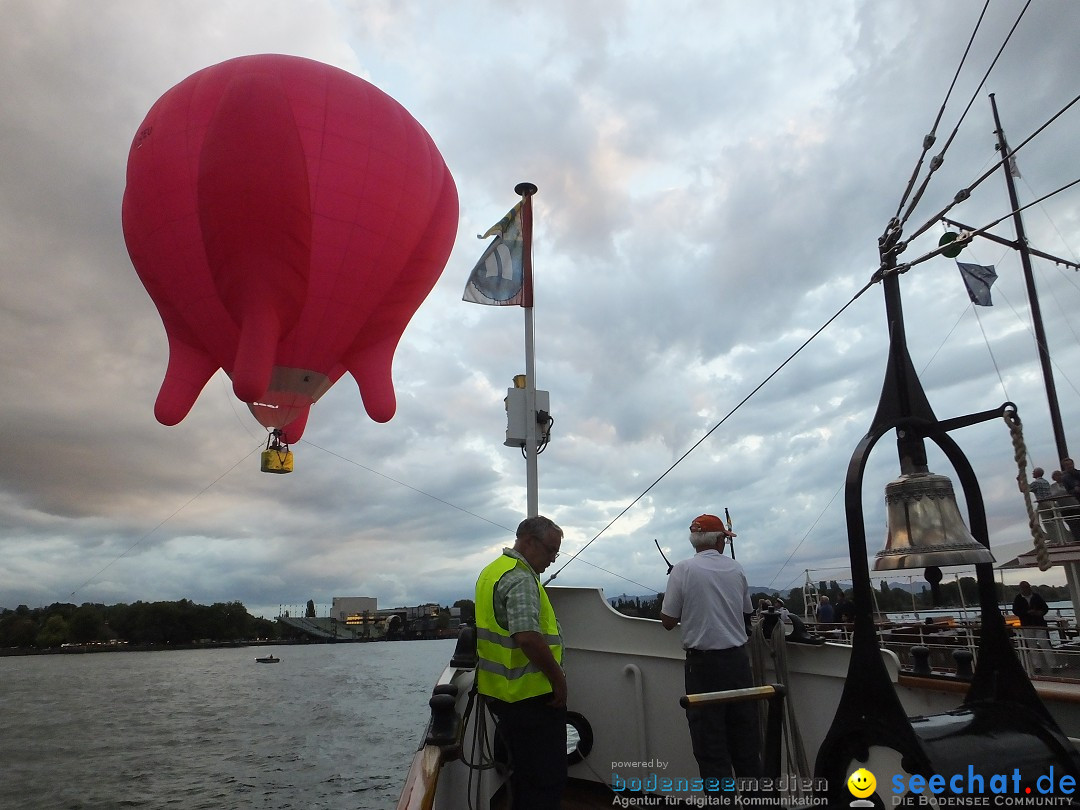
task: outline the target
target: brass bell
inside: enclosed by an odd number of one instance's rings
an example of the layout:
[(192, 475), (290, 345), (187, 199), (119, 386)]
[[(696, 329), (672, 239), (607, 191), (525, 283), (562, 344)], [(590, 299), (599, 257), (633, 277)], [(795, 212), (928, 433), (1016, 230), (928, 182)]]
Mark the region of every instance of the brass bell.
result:
[(903, 474), (885, 487), (888, 531), (885, 549), (877, 553), (873, 570), (890, 570), (931, 566), (970, 565), (995, 561), (990, 550), (975, 539), (968, 530), (960, 514), (952, 484), (948, 477), (926, 472)]

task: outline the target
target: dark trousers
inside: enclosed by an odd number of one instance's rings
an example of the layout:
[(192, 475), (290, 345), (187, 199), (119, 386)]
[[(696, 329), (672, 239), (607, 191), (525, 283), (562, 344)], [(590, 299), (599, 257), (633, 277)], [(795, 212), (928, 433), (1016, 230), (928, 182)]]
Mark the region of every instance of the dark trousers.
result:
[(488, 698), (488, 705), (498, 720), (498, 733), (509, 752), (511, 770), (512, 810), (556, 810), (560, 807), (562, 794), (567, 780), (567, 748), (566, 709), (550, 707), (551, 694), (510, 703)]
[[(724, 779), (734, 774), (739, 777), (758, 777), (762, 774), (760, 732), (756, 702), (750, 701), (710, 707), (688, 708), (686, 712), (695, 757), (702, 779)], [(723, 650), (687, 651), (684, 674), (686, 694), (720, 691), (753, 686), (750, 661), (745, 646)]]

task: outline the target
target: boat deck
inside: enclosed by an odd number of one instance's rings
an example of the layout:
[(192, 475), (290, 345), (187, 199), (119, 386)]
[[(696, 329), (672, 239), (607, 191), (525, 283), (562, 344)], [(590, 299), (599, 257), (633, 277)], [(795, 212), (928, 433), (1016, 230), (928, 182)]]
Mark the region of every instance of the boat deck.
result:
[[(658, 799), (663, 807), (701, 807), (700, 800), (694, 803), (676, 800), (669, 797), (645, 797), (640, 794), (616, 793), (607, 785), (575, 779), (571, 779), (563, 795), (561, 806), (562, 810), (593, 810), (597, 808), (610, 808), (617, 805), (616, 800), (620, 798), (626, 799), (626, 806), (655, 806)], [(510, 810), (508, 799), (505, 795), (499, 795), (491, 806), (491, 810)], [(646, 804), (647, 799), (653, 800), (653, 805)]]
[[(571, 779), (568, 784), (563, 796), (561, 806), (562, 810), (592, 810), (596, 808), (611, 808), (615, 798), (619, 795), (612, 791), (609, 786), (593, 782)], [(501, 792), (492, 803), (491, 810), (510, 810), (509, 795)]]

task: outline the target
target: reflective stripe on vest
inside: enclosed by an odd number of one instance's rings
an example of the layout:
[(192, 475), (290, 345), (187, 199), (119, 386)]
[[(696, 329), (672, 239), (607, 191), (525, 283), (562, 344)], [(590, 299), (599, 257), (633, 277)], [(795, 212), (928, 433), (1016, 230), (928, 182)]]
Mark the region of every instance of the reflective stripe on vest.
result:
[[(493, 603), (495, 586), (502, 576), (516, 567), (520, 567), (534, 577), (531, 569), (515, 558), (503, 555), (485, 568), (477, 580), (476, 597), (477, 651), (478, 655), (477, 688), (480, 693), (509, 702), (514, 702), (528, 698), (550, 693), (552, 689), (549, 679), (530, 661), (505, 628), (496, 622)], [(541, 634), (557, 662), (562, 662), (562, 644), (555, 615), (544, 588), (537, 582), (540, 599), (540, 617)]]

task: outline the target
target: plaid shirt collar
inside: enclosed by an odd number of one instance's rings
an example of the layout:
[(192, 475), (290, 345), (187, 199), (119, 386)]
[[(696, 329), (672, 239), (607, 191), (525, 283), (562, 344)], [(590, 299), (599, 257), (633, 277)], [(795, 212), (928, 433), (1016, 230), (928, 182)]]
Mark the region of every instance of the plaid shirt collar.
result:
[(529, 562), (521, 553), (514, 549), (509, 547), (503, 547), (503, 554), (511, 557), (524, 563), (530, 573), (538, 580), (540, 579), (539, 574), (534, 570)]

